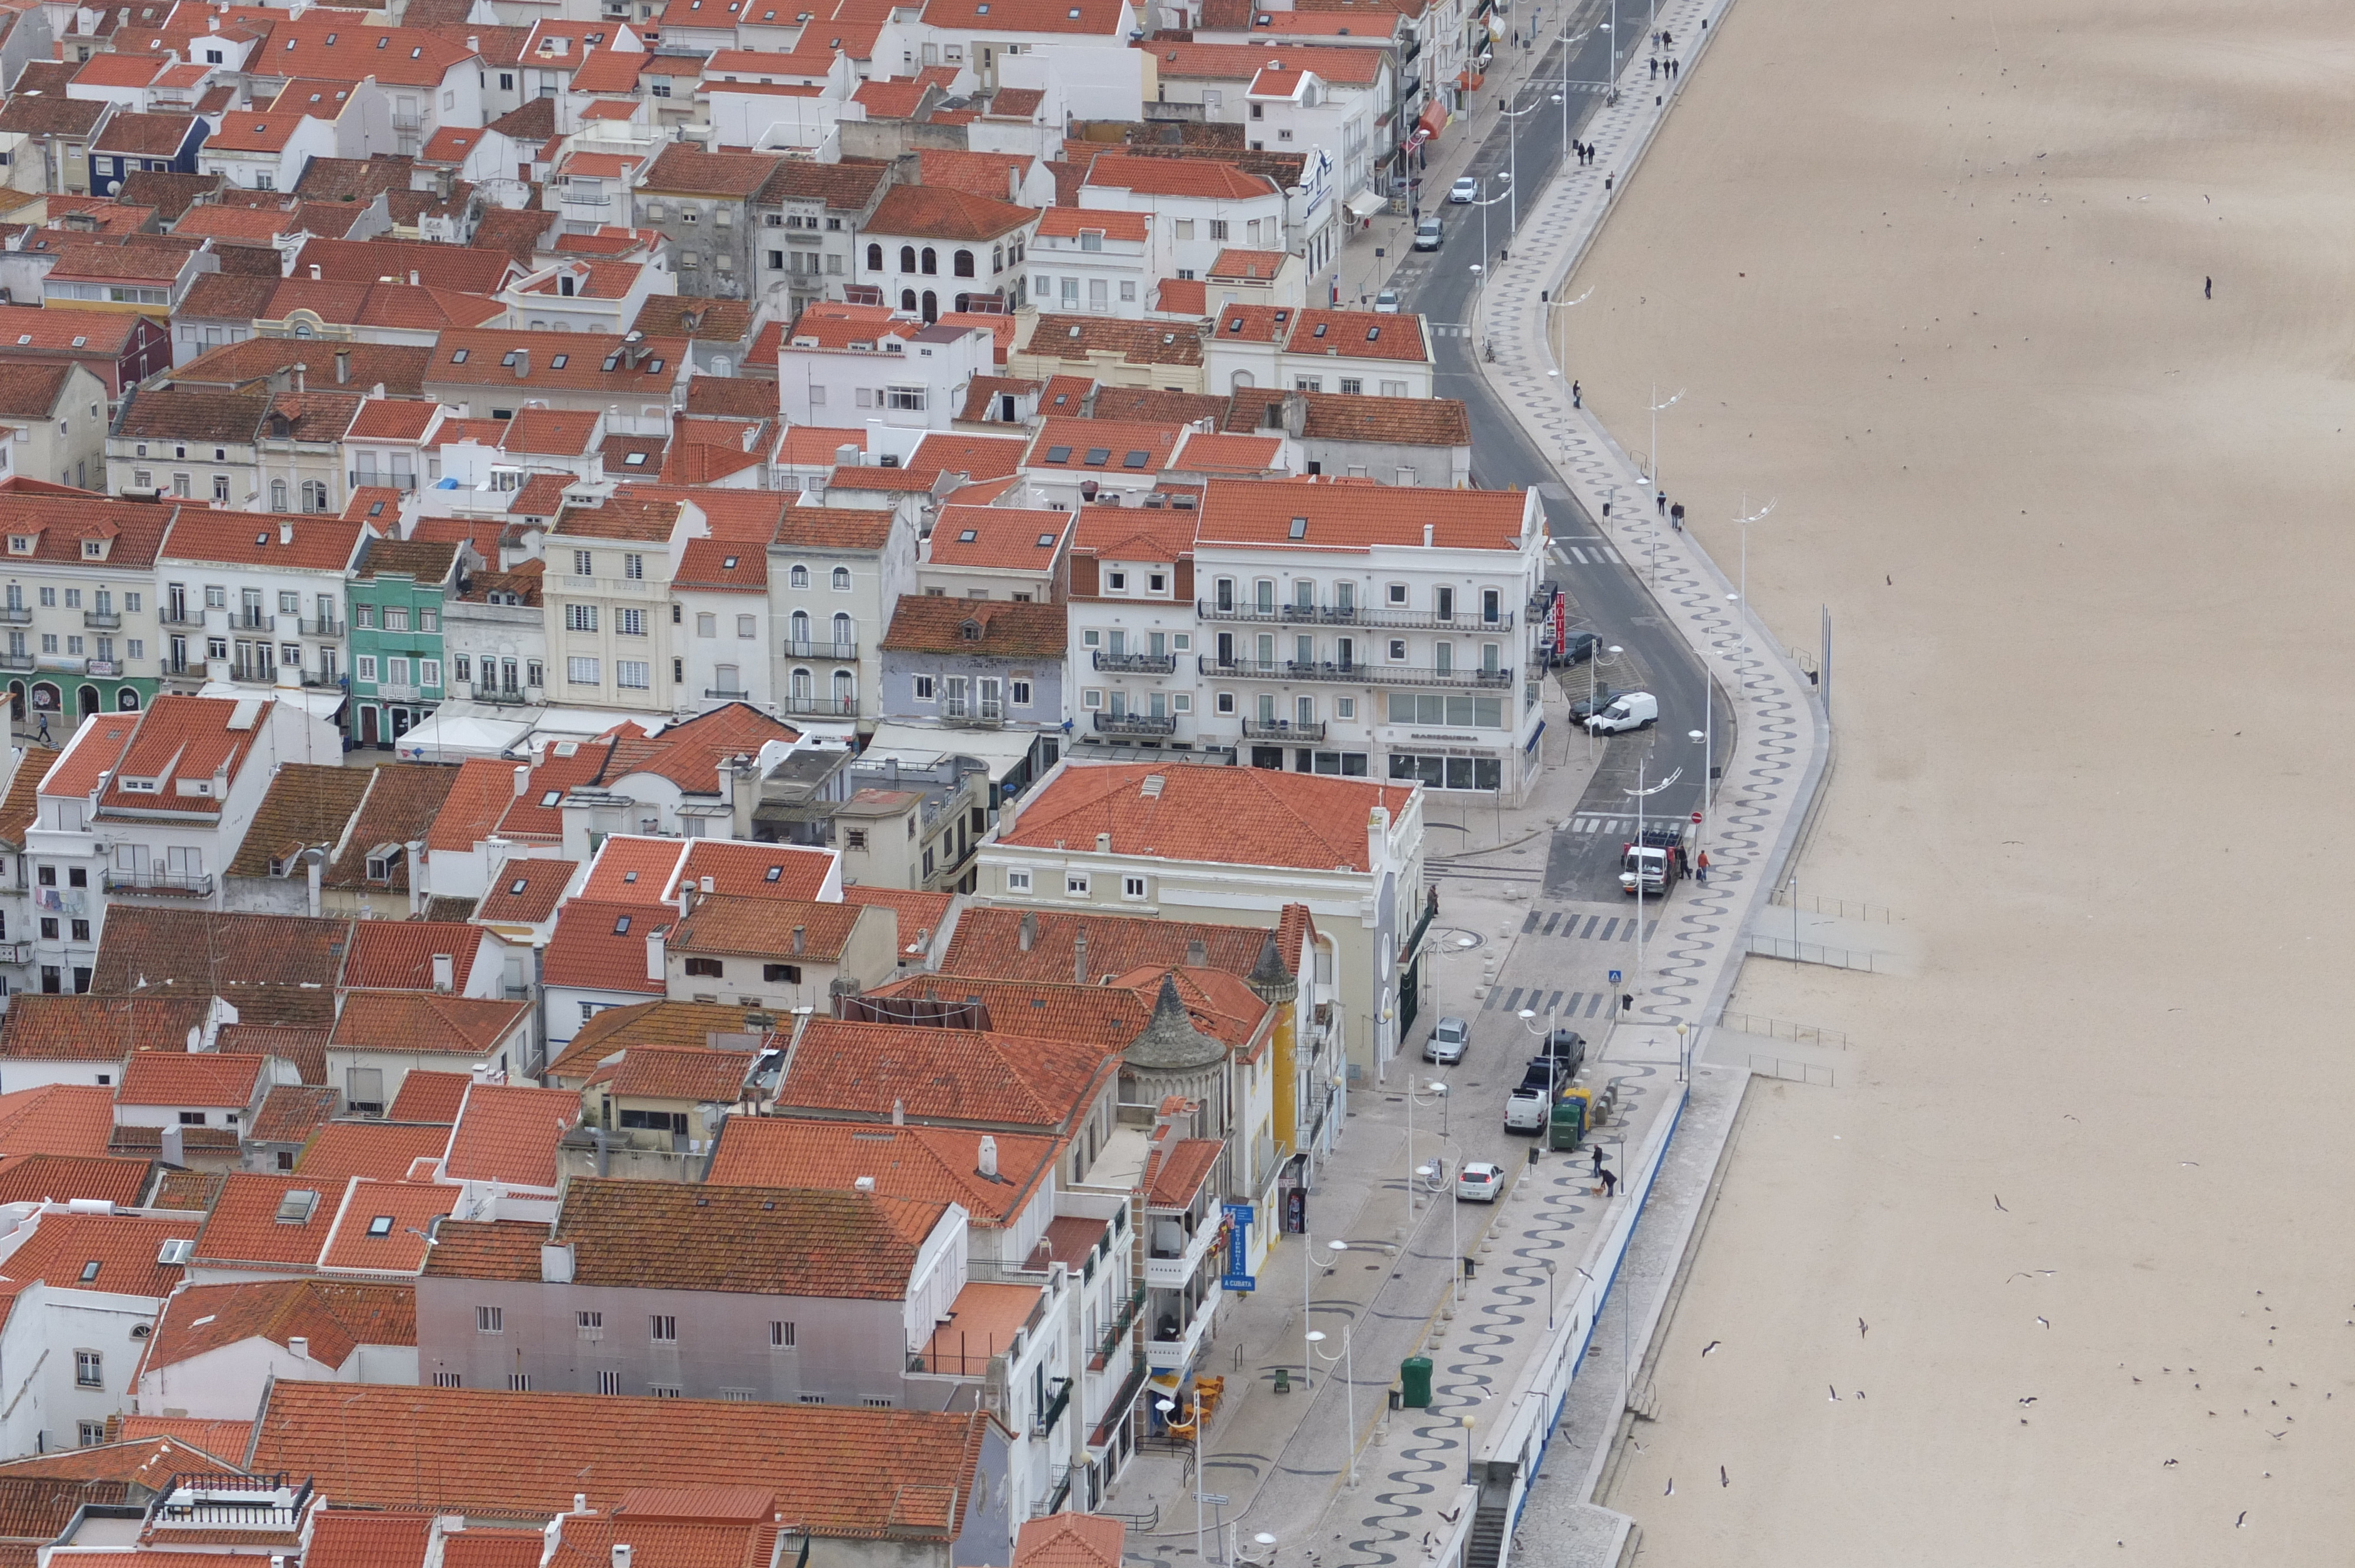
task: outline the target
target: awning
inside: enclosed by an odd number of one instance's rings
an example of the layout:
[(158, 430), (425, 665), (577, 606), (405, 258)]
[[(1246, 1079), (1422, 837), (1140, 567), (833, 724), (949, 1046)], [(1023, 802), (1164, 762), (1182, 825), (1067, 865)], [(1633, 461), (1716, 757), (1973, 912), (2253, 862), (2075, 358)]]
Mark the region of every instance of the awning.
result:
[(196, 694), (203, 697), (231, 700), (267, 697), (302, 709), (314, 717), (331, 722), (346, 702), (346, 694), (339, 689), (276, 685), (266, 688), (227, 682), (208, 682)]
[(993, 781), (1002, 781), (1029, 757), (1039, 732), (1033, 730), (950, 727), (888, 721), (879, 725), (861, 756), (862, 763), (870, 764), (894, 758), (911, 768), (929, 768), (950, 757), (965, 757), (979, 761), (988, 768)]
[(1388, 198), (1369, 189), (1349, 198), (1346, 206), (1354, 218), (1365, 220), (1385, 210), (1389, 206)]
[(1435, 139), (1446, 126), (1450, 118), (1449, 111), (1444, 104), (1435, 101), (1426, 106), (1418, 118), (1417, 125), (1426, 138)]
[(531, 726), (523, 716), (495, 718), (473, 713), (449, 711), (452, 705), (446, 705), (421, 724), (405, 732), (395, 743), (396, 756), (404, 760), (444, 761), (475, 758), (495, 758), (502, 756), (527, 734)]

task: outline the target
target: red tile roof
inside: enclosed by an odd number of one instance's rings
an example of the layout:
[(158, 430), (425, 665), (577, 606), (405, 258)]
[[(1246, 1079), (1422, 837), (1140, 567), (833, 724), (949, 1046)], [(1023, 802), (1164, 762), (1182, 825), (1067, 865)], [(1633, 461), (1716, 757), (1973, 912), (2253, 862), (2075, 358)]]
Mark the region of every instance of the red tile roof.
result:
[(362, 920), (355, 922), (340, 982), (346, 988), (431, 990), (434, 984), (433, 958), (445, 955), (453, 959), (453, 989), (464, 994), (482, 940), (481, 928), (466, 922), (432, 922), (418, 920)]
[(304, 1143), (335, 1115), (339, 1097), (333, 1088), (305, 1085), (282, 1085), (270, 1089), (245, 1129), (245, 1138), (253, 1142)]
[(679, 876), (699, 882), (706, 876), (712, 878), (712, 892), (722, 895), (808, 900), (820, 899), (837, 878), (838, 860), (834, 852), (802, 846), (712, 839), (687, 840), (687, 853), (679, 868)]
[(645, 976), (647, 937), (666, 934), (677, 909), (660, 903), (611, 903), (595, 901), (584, 896), (569, 901), (560, 910), (543, 960), (543, 983), (606, 991), (631, 991), (652, 995), (663, 993), (664, 981)]
[(314, 1182), (324, 1190), (340, 1192), (350, 1176), (364, 1176), (385, 1181), (409, 1180), (418, 1160), (438, 1161), (446, 1150), (451, 1133), (451, 1125), (371, 1121), (335, 1121), (322, 1128), (302, 1151), (293, 1173)]
[(127, 1444), (144, 1438), (167, 1438), (190, 1446), (229, 1466), (240, 1465), (250, 1442), (254, 1423), (246, 1421), (127, 1414), (121, 1419), (120, 1438)]
[(545, 1518), (569, 1509), (576, 1493), (602, 1508), (634, 1487), (700, 1486), (725, 1476), (774, 1488), (785, 1526), (833, 1539), (953, 1538), (960, 1531), (994, 1416), (874, 1410), (282, 1382), (272, 1386), (259, 1422), (253, 1464), (259, 1471), (300, 1471), (323, 1493), (351, 1506)]
[[(150, 1371), (258, 1337), (287, 1349), (293, 1338), (308, 1338), (310, 1360), (339, 1368), (360, 1345), (412, 1346), (416, 1343), (414, 1287), (294, 1279), (267, 1282), (191, 1286), (172, 1298), (156, 1321), (144, 1365)], [(346, 1516), (321, 1514), (321, 1520)]]
[(448, 1125), (453, 1124), (471, 1080), (470, 1074), (413, 1068), (404, 1075), (400, 1090), (385, 1113), (389, 1121)]
[(0, 1095), (0, 1154), (57, 1154), (103, 1157), (108, 1155), (113, 1119), (113, 1091), (108, 1088), (69, 1085), (52, 1085)]
[[(307, 1568), (423, 1568), (435, 1521), (426, 1515), (395, 1514), (323, 1508), (312, 1517), (310, 1539), (302, 1558)], [(371, 1287), (355, 1288), (392, 1289), (407, 1287)], [(454, 1542), (463, 1533), (448, 1538)]]
[(581, 1119), (580, 1097), (569, 1091), (476, 1084), (471, 1087), (452, 1139), (446, 1170), (452, 1180), (492, 1181), (546, 1188), (557, 1185), (556, 1141)]
[(6, 1012), (0, 1015), (0, 1060), (118, 1062), (139, 1051), (185, 1051), (187, 1031), (203, 1026), (210, 1009), (209, 999), (46, 995), (30, 991), (12, 997)]
[(157, 1262), (164, 1242), (195, 1235), (199, 1221), (193, 1215), (155, 1218), (51, 1212), (41, 1214), (32, 1232), (0, 1257), (0, 1299), (10, 1299), (34, 1283), (131, 1296), (158, 1298), (168, 1296), (183, 1278), (183, 1267)]
[(1263, 175), (1249, 174), (1231, 164), (1204, 159), (1143, 158), (1115, 152), (1098, 154), (1088, 164), (1087, 185), (1126, 189), (1141, 194), (1214, 199), (1242, 200), (1279, 195), (1274, 182)]
[(911, 1119), (1062, 1130), (1092, 1101), (1118, 1061), (1108, 1045), (1039, 1039), (1016, 1033), (841, 1022), (821, 1018), (809, 1024), (773, 1100), (780, 1110), (856, 1112), (878, 1120), (890, 1118), (896, 1103)]
[(415, 1181), (391, 1181), (363, 1178), (353, 1181), (320, 1255), (321, 1267), (339, 1271), (414, 1275), (421, 1270), (432, 1250), (427, 1244), (435, 1222), (453, 1212), (464, 1192), (460, 1187)]
[(862, 228), (866, 234), (880, 237), (904, 237), (973, 243), (987, 242), (1024, 228), (1038, 218), (1039, 210), (958, 190), (903, 185), (890, 187)]
[(739, 1099), (756, 1056), (750, 1053), (638, 1045), (627, 1048), (621, 1060), (592, 1074), (588, 1083), (617, 1097), (691, 1101), (731, 1105)]
[[(1214, 481), (1207, 488), (1197, 533), (1203, 543), (1290, 546), (1321, 550), (1362, 551), (1377, 546), (1423, 546), (1427, 528), (1433, 546), (1444, 550), (1518, 551), (1522, 548), (1522, 524), (1531, 504), (1528, 492), (1480, 491), (1372, 485), (1313, 484), (1305, 482), (1241, 482)], [(1305, 535), (1293, 533), (1295, 519), (1305, 519)]]
[(1024, 461), (1027, 468), (1092, 474), (1145, 476), (1158, 474), (1185, 432), (1183, 428), (1052, 417), (1043, 419)]
[(746, 1026), (747, 1008), (663, 1001), (631, 1004), (602, 1010), (582, 1025), (549, 1068), (549, 1076), (564, 1082), (585, 1079), (605, 1057), (645, 1044), (667, 1048), (714, 1049), (713, 1035), (736, 1036), (720, 1046), (734, 1051), (752, 1048), (766, 1036), (766, 1025)]
[(1042, 217), (1038, 232), (1043, 238), (1074, 238), (1085, 231), (1098, 231), (1107, 238), (1143, 244), (1149, 239), (1152, 214), (1065, 207), (1059, 207), (1049, 209)]
[(697, 897), (688, 915), (675, 923), (668, 938), (669, 948), (681, 952), (756, 956), (783, 960), (805, 957), (813, 963), (838, 963), (864, 909), (843, 902), (820, 903), (767, 896), (747, 897), (715, 895)]
[(353, 561), (363, 530), (360, 522), (313, 514), (295, 517), (265, 514), (186, 507), (179, 508), (160, 553), (171, 560), (256, 567), (272, 569), (343, 572)]
[(471, 998), (419, 991), (369, 991), (350, 992), (336, 1020), (329, 1047), (337, 1051), (372, 1051), (402, 1054), (446, 1054), (473, 1062), (486, 1059), (504, 1044), (514, 1040), (532, 1012), (529, 1002)]
[(474, 918), (479, 922), (536, 924), (552, 916), (580, 863), (575, 861), (531, 858), (508, 860), (501, 866), (492, 886), (477, 906)]
[[(982, 1226), (1001, 1227), (1010, 1224), (1050, 1176), (1066, 1139), (1050, 1137), (920, 1126), (879, 1127), (873, 1124), (779, 1117), (736, 1117), (725, 1123), (707, 1181), (754, 1188), (819, 1188), (852, 1192), (860, 1179), (872, 1179), (876, 1193), (890, 1197), (962, 1204)], [(979, 1174), (981, 1138), (995, 1136), (999, 1181)]]
[(1112, 853), (1176, 860), (1362, 872), (1368, 869), (1367, 815), (1373, 807), (1386, 808), (1394, 818), (1412, 796), (1412, 786), (1248, 768), (1195, 768), (1120, 764), (1071, 765), (1030, 795), (1011, 831), (1000, 831), (1006, 847), (1047, 849), (1061, 843), (1093, 847), (1102, 832), (1111, 834)]
[(0, 1155), (0, 1203), (54, 1202), (66, 1203), (77, 1199), (106, 1200), (124, 1208), (138, 1205), (154, 1169), (150, 1162), (143, 1160), (34, 1153)]
[(1121, 1568), (1124, 1546), (1124, 1526), (1119, 1519), (1067, 1511), (1029, 1520), (1021, 1524), (1012, 1560), (1013, 1568)]
[(267, 1059), (257, 1055), (151, 1052), (135, 1054), (127, 1062), (116, 1102), (123, 1106), (225, 1107), (242, 1110), (255, 1102)]

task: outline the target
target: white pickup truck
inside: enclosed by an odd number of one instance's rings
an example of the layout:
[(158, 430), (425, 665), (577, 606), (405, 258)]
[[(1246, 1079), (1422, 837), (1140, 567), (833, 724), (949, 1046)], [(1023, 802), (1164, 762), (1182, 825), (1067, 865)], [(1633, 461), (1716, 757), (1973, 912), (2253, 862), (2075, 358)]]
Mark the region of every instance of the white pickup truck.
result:
[(1508, 1097), (1503, 1126), (1508, 1132), (1542, 1132), (1549, 1121), (1555, 1075), (1549, 1063), (1541, 1058), (1528, 1065), (1522, 1084)]

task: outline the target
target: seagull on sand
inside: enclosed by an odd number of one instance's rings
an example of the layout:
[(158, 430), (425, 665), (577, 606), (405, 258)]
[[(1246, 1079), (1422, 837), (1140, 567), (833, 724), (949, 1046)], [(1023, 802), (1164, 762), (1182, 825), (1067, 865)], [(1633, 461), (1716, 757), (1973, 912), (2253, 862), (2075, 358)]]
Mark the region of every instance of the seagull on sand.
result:
[(1704, 1358), (1720, 1347), (1721, 1341), (1713, 1340), (1706, 1346), (1700, 1353)]

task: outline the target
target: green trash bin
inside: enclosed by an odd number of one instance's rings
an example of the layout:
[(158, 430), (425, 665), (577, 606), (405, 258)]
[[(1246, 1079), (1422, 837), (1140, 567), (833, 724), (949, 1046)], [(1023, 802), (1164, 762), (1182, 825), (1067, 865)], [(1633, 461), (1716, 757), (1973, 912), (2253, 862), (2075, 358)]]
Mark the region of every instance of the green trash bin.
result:
[(1431, 1404), (1433, 1361), (1425, 1356), (1410, 1356), (1401, 1362), (1401, 1378), (1403, 1404), (1408, 1407), (1427, 1408)]

